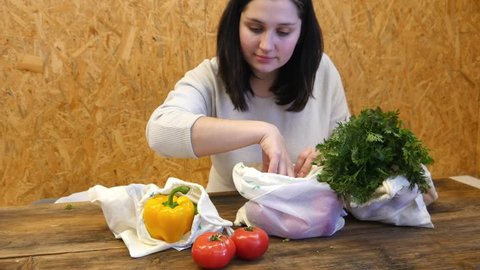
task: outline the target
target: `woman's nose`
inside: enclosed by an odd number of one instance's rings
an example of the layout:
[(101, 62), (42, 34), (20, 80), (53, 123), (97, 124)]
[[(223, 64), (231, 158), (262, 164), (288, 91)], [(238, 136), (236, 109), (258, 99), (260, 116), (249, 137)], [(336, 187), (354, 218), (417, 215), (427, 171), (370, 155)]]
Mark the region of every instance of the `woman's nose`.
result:
[(270, 32), (264, 32), (262, 36), (260, 41), (259, 48), (264, 51), (271, 51), (273, 48), (274, 47), (273, 36)]

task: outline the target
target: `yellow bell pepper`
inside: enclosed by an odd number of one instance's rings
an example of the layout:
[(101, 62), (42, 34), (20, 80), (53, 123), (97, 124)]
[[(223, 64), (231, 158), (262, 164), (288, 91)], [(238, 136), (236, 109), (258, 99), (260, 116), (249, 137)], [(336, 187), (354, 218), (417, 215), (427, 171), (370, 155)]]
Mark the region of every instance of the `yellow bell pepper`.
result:
[(178, 192), (185, 194), (191, 189), (186, 186), (180, 186), (173, 189), (168, 196), (162, 195), (157, 195), (147, 200), (144, 206), (144, 210), (143, 217), (145, 225), (150, 235), (154, 238), (170, 243), (174, 243), (181, 239), (184, 234), (191, 230), (194, 214), (194, 204), (188, 197), (184, 196), (177, 197), (174, 195)]

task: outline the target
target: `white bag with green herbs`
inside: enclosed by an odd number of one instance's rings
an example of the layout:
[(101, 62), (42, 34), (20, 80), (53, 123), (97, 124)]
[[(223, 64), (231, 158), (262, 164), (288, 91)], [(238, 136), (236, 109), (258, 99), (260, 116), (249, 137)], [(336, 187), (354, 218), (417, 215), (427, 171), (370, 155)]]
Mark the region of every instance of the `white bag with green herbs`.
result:
[(431, 164), (434, 160), (429, 156), (428, 151), (410, 130), (403, 128), (397, 112), (383, 112), (380, 108), (363, 110), (358, 116), (352, 116), (347, 122), (341, 123), (333, 132), (332, 136), (317, 146), (319, 154), (314, 164), (322, 167), (316, 178), (321, 182), (328, 183), (333, 190), (344, 199), (346, 210), (360, 220), (375, 221), (402, 226), (412, 226), (434, 228), (426, 206), (438, 198), (430, 173), (425, 165)]

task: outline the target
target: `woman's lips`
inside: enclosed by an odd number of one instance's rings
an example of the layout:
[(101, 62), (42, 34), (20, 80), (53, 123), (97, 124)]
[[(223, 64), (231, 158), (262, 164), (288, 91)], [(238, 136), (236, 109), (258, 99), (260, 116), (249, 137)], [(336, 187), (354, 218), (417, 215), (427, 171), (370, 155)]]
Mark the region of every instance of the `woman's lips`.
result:
[(256, 58), (258, 62), (264, 63), (268, 63), (274, 60), (275, 58), (276, 57), (272, 57), (260, 55), (255, 55), (255, 59)]

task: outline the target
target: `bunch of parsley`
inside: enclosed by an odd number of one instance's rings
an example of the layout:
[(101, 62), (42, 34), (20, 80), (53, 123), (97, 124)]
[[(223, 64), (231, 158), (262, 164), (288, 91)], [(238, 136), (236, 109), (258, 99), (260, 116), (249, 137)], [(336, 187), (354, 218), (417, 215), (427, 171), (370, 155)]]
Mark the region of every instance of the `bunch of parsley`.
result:
[(411, 189), (416, 184), (423, 193), (427, 192), (429, 187), (421, 164), (427, 165), (433, 163), (433, 159), (429, 155), (428, 151), (412, 132), (403, 127), (398, 117), (398, 112), (383, 112), (379, 107), (375, 109), (365, 109), (357, 117), (352, 116), (349, 121), (340, 124), (333, 132), (332, 136), (316, 147), (320, 152), (313, 164), (324, 167), (317, 177), (319, 181), (328, 183), (333, 190), (343, 197), (348, 198), (353, 202), (360, 204), (367, 202), (386, 178), (402, 175), (409, 180)]

